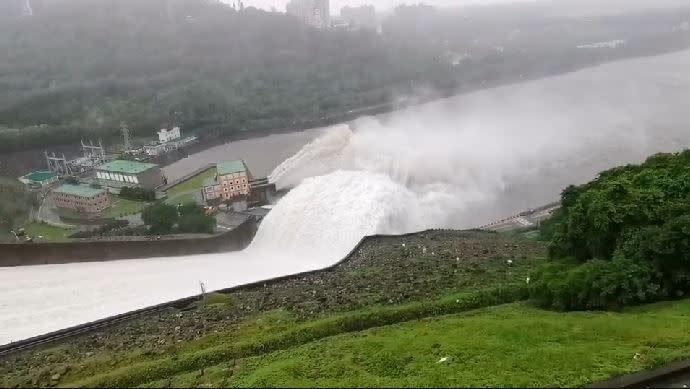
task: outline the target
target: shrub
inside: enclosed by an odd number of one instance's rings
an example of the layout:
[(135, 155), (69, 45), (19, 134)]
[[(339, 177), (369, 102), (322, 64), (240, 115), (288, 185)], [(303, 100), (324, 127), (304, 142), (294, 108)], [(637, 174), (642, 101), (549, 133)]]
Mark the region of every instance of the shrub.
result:
[(70, 238), (90, 238), (95, 237), (102, 236), (112, 231), (119, 229), (123, 229), (129, 225), (129, 221), (125, 220), (114, 220), (93, 230), (89, 231), (79, 231), (71, 235)]
[(669, 295), (682, 295), (690, 291), (690, 213), (670, 219), (661, 226), (650, 226), (632, 229), (626, 233), (625, 238), (616, 255), (627, 257), (642, 262), (652, 263), (663, 276), (663, 287)]
[(138, 201), (144, 201), (151, 202), (156, 200), (155, 191), (141, 188), (137, 187), (128, 187), (126, 186), (121, 188), (120, 193), (120, 197), (127, 199)]
[(622, 258), (616, 258), (610, 261), (594, 260), (573, 268), (561, 263), (551, 263), (544, 265), (531, 275), (529, 290), (530, 298), (533, 302), (542, 307), (560, 310), (578, 310), (617, 309), (630, 304), (649, 302), (658, 299), (663, 294), (660, 285), (657, 274), (653, 267), (649, 264)]
[(167, 234), (171, 232), (178, 219), (178, 212), (175, 206), (168, 205), (164, 203), (160, 202), (145, 208), (142, 213), (142, 219), (146, 225), (150, 226), (150, 232), (156, 234)]
[(213, 233), (215, 229), (216, 224), (216, 220), (212, 217), (201, 214), (193, 214), (189, 215), (184, 215), (179, 218), (178, 227), (178, 231), (182, 233)]

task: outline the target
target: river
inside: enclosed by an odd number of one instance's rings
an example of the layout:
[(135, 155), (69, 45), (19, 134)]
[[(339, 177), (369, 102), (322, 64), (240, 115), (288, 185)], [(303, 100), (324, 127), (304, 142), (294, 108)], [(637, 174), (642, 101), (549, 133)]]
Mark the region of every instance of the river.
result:
[(433, 227), (462, 228), (476, 226), (518, 210), (552, 201), (566, 184), (588, 181), (600, 170), (631, 162), (639, 162), (653, 152), (679, 150), (690, 146), (690, 72), (690, 50), (667, 55), (611, 63), (555, 77), (471, 93), (415, 107), (380, 118), (361, 118), (352, 124), (235, 142), (198, 153), (167, 168), (180, 175), (207, 163), (244, 157), (257, 176), (265, 174), (291, 154), (272, 175), (279, 185), (296, 187), (278, 203), (264, 220), (251, 247), (242, 252), (197, 256), (10, 268), (0, 268), (0, 344), (17, 340), (198, 293), (200, 280), (210, 291), (281, 275), (326, 267), (340, 259), (362, 236), (377, 233), (393, 233)]

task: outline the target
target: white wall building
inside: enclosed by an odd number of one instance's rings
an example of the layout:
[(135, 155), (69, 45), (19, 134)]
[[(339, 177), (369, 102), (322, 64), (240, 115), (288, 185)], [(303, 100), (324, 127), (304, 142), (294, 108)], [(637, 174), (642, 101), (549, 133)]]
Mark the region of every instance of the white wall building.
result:
[(170, 130), (164, 128), (159, 131), (158, 132), (159, 143), (165, 143), (174, 140), (180, 139), (181, 137), (181, 132), (179, 127), (175, 127)]
[(286, 9), (288, 14), (296, 16), (305, 23), (317, 28), (330, 28), (331, 26), (330, 4), (329, 0), (291, 0), (287, 5)]

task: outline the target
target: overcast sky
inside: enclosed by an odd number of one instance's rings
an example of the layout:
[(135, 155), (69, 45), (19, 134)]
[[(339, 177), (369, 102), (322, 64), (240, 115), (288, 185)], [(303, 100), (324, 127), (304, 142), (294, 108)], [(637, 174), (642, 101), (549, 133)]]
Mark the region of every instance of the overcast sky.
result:
[[(557, 4), (568, 4), (571, 9), (579, 9), (588, 8), (594, 12), (602, 11), (604, 12), (617, 11), (622, 9), (629, 10), (666, 7), (673, 5), (687, 5), (689, 0), (331, 0), (331, 13), (337, 15), (342, 7), (348, 5), (353, 6), (357, 6), (365, 4), (372, 4), (376, 6), (377, 10), (382, 10), (389, 9), (401, 3), (414, 4), (421, 3), (439, 6), (451, 6), (474, 5), (506, 3), (520, 3), (535, 2)], [(285, 6), (288, 0), (243, 0), (246, 6), (252, 5), (260, 8), (269, 9), (273, 6), (279, 11), (285, 11)], [(222, 0), (229, 3), (236, 0)]]
[[(533, 0), (427, 0), (423, 1), (387, 0), (331, 0), (332, 13), (337, 14), (342, 7), (347, 5), (356, 6), (366, 4), (371, 4), (375, 5), (377, 9), (383, 9), (390, 8), (401, 3), (415, 4), (421, 2), (427, 4), (442, 6), (494, 3), (522, 1), (535, 1)], [(287, 0), (243, 0), (247, 6), (251, 5), (262, 8), (269, 9), (273, 5), (277, 10), (284, 11)], [(230, 3), (233, 0), (223, 0)]]

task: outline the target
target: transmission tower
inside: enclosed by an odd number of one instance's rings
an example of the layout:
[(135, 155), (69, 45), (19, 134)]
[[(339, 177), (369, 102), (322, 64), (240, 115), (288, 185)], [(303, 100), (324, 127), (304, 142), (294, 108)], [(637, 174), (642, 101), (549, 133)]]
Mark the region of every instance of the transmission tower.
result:
[(121, 122), (121, 130), (124, 142), (124, 147), (125, 151), (128, 151), (132, 149), (132, 147), (130, 137), (130, 131), (126, 123), (125, 122)]

